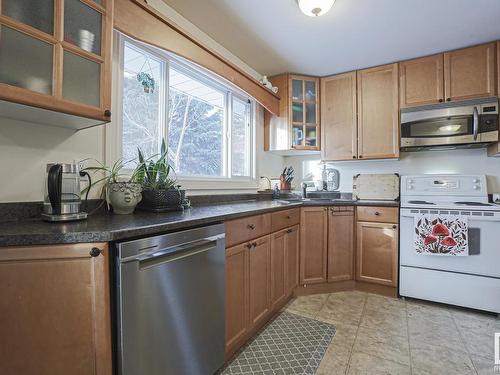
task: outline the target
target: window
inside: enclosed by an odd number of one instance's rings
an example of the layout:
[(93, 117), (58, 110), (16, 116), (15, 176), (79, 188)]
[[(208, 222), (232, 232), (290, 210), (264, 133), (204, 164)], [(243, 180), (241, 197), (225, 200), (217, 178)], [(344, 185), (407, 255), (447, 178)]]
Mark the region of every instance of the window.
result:
[(196, 65), (157, 49), (132, 40), (124, 36), (120, 36), (120, 50), (122, 82), (122, 118), (121, 145), (122, 157), (127, 161), (136, 158), (138, 146), (149, 156), (157, 154), (163, 137), (167, 140), (170, 162), (178, 178), (191, 180), (222, 179), (247, 180), (253, 177), (253, 139), (254, 135), (253, 118), (253, 101), (243, 92)]

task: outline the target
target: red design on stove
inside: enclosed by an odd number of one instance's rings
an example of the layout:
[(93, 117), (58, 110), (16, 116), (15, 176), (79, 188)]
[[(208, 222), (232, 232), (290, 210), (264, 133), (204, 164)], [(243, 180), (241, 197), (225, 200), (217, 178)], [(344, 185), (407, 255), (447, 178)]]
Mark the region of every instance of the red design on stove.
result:
[(442, 236), (449, 236), (450, 234), (448, 227), (441, 223), (437, 223), (437, 224), (433, 226), (432, 230), (432, 234), (435, 236), (441, 237)]

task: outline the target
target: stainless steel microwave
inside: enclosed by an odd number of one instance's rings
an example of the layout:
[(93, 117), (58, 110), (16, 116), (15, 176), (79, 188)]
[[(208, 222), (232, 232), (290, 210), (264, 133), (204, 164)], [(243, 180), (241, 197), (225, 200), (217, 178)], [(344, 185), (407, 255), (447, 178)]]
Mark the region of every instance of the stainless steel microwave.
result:
[(416, 151), (428, 149), (469, 148), (482, 147), (498, 141), (499, 124), (498, 97), (475, 100), (471, 100), (454, 103), (449, 103), (402, 109), (401, 114), (401, 150), (406, 151)]

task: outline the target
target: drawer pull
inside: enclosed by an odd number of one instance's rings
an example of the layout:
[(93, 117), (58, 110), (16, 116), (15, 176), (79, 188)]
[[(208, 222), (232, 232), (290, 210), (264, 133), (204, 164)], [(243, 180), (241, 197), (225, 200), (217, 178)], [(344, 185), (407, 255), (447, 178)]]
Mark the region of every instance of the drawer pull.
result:
[(247, 247), (249, 250), (252, 246), (252, 244), (250, 243), (246, 244), (245, 247)]
[(287, 229), (286, 233), (292, 233), (293, 231), (293, 229)]
[(374, 216), (380, 216), (380, 212), (376, 211), (374, 214), (376, 215)]
[(289, 215), (286, 216), (287, 219), (291, 219), (291, 216)]
[(392, 227), (393, 229), (397, 229), (397, 225), (393, 225)]
[(247, 226), (249, 229), (254, 230), (255, 229), (255, 225), (253, 224), (248, 224)]
[(100, 255), (101, 254), (101, 250), (98, 248), (95, 247), (90, 250), (89, 255), (92, 257), (96, 257)]
[(257, 247), (257, 242), (253, 242), (252, 245), (254, 248)]

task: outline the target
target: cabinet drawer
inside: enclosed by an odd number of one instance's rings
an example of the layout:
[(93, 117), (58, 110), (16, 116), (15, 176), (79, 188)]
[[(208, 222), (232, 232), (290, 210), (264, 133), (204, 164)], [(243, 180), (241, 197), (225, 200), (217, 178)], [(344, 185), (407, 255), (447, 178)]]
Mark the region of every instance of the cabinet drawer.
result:
[(364, 207), (357, 207), (357, 221), (376, 222), (394, 223), (398, 223), (398, 208), (394, 207), (370, 207), (366, 206)]
[(300, 221), (300, 209), (292, 209), (276, 212), (271, 214), (271, 228), (272, 232), (273, 232), (298, 224)]
[(226, 247), (227, 247), (262, 236), (269, 233), (271, 228), (271, 218), (270, 214), (266, 214), (262, 215), (257, 215), (228, 221), (225, 223), (226, 239)]

